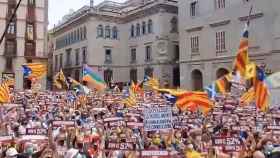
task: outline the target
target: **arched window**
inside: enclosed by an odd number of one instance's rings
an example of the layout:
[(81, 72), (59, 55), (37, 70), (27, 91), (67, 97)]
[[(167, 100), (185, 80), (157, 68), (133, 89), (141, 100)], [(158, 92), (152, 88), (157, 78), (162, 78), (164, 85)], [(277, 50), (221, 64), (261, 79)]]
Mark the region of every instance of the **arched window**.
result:
[(111, 82), (113, 78), (113, 71), (109, 69), (108, 69), (104, 71), (104, 80), (107, 84), (111, 83)]
[(154, 68), (148, 67), (144, 69), (144, 75), (146, 76), (153, 77), (153, 69)]
[(102, 25), (98, 25), (97, 30), (97, 37), (103, 37), (103, 26)]
[(194, 91), (202, 91), (203, 89), (203, 76), (201, 71), (196, 69), (197, 70), (192, 71), (191, 75), (192, 77), (192, 86)]
[(148, 33), (152, 33), (153, 31), (153, 23), (151, 19), (148, 21)]
[(135, 32), (134, 28), (135, 30), (134, 25), (131, 26), (131, 31), (130, 36), (133, 37), (134, 37), (134, 30)]
[(131, 69), (130, 72), (130, 81), (134, 81), (132, 82), (137, 83), (137, 69)]
[(111, 33), (110, 26), (106, 26), (105, 29), (105, 38), (111, 38)]
[(113, 33), (112, 37), (113, 35), (113, 39), (118, 39), (118, 30), (116, 26), (114, 26), (112, 30), (112, 35)]
[(170, 22), (171, 26), (171, 31), (169, 32), (173, 33), (177, 33), (178, 31), (178, 21), (176, 17), (173, 17)]
[(146, 34), (146, 22), (142, 22), (142, 33), (143, 35)]
[(136, 28), (136, 36), (140, 36), (141, 30), (140, 32), (141, 27), (140, 29), (140, 25), (141, 24), (137, 23)]
[(221, 68), (217, 70), (216, 75), (216, 79), (218, 79), (228, 74), (230, 72), (228, 70), (224, 68)]

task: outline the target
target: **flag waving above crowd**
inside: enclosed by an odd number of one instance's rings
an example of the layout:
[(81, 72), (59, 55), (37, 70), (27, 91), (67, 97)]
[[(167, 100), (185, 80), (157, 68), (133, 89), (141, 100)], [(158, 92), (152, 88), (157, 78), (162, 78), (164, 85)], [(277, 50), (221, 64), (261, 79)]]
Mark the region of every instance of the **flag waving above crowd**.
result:
[[(86, 61), (87, 50), (84, 46), (75, 52), (76, 61), (74, 66), (71, 61), (71, 52), (66, 51), (67, 59), (62, 61), (57, 59), (64, 59), (62, 55), (55, 56), (54, 76), (47, 76), (53, 79), (53, 90), (43, 90), (35, 86), (45, 75), (48, 67), (42, 63), (28, 63), (21, 66), (26, 87), (31, 87), (27, 90), (21, 90), (14, 88), (16, 80), (8, 78), (3, 79), (0, 85), (0, 158), (34, 157), (53, 158), (280, 158), (280, 98), (280, 72), (270, 74), (265, 65), (260, 63), (249, 53), (249, 26), (251, 17), (260, 18), (259, 13), (255, 16), (251, 16), (251, 8), (245, 28), (242, 33), (237, 53), (233, 57), (227, 53), (225, 57), (218, 56), (205, 61), (210, 68), (205, 68), (202, 72), (200, 56), (190, 62), (182, 60), (176, 45), (176, 60), (179, 56), (178, 64), (175, 60), (167, 64), (151, 60), (135, 63), (135, 54), (136, 48), (132, 47), (131, 54), (134, 61), (127, 66), (116, 66), (112, 59), (112, 51), (106, 48), (105, 55), (106, 60), (95, 72), (96, 62)], [(187, 78), (177, 66), (185, 62), (193, 66), (187, 69), (192, 72), (193, 90), (180, 88), (180, 81)], [(216, 46), (219, 53), (226, 50), (226, 31), (216, 33)], [(151, 32), (153, 26), (152, 19), (131, 28), (138, 30)], [(190, 39), (192, 49), (191, 53), (200, 52), (199, 40), (200, 37), (196, 36)], [(79, 35), (86, 36), (87, 26), (74, 30), (74, 36)], [(60, 55), (62, 49), (69, 48), (59, 44), (65, 39), (58, 37), (55, 42)], [(190, 0), (192, 14), (196, 15), (198, 0)], [(107, 36), (109, 26), (99, 26), (97, 32)], [(217, 8), (227, 8), (226, 1), (217, 1)], [(146, 47), (146, 57), (150, 59), (151, 51), (153, 44)], [(159, 48), (169, 46), (168, 42), (175, 43), (171, 41), (163, 41), (164, 45), (158, 44)], [(113, 26), (111, 31), (113, 36), (118, 32), (117, 26)], [(116, 71), (120, 67), (129, 73), (114, 74), (120, 71)], [(200, 32), (201, 28), (193, 28), (186, 32)], [(173, 26), (177, 23), (176, 16), (170, 20)], [(217, 60), (225, 60), (226, 60), (222, 65), (217, 65)], [(80, 65), (81, 55), (83, 63), (90, 63), (93, 65)], [(239, 17), (238, 23), (243, 22), (246, 17)], [(143, 80), (138, 80), (137, 75), (143, 77), (139, 72), (144, 74)], [(166, 54), (173, 54), (170, 49), (166, 49)], [(28, 1), (28, 7), (36, 1)], [(222, 25), (228, 24), (231, 20), (222, 22)], [(221, 23), (209, 25), (214, 28)], [(216, 74), (208, 74), (217, 69)], [(147, 6), (155, 4), (152, 0)], [(212, 76), (211, 82), (205, 80)], [(7, 72), (4, 76), (13, 76)], [(155, 2), (156, 6), (162, 2)], [(62, 68), (58, 71), (58, 64)], [(228, 60), (233, 60), (229, 65)], [(199, 75), (194, 71), (200, 71)], [(172, 2), (172, 7), (176, 4)], [(100, 75), (100, 71), (105, 76)]]
[(46, 73), (47, 72), (47, 68), (46, 65), (45, 65), (41, 63), (30, 63), (22, 65), (23, 70), (23, 74), (25, 78), (26, 78), (33, 79), (31, 78), (39, 79), (43, 77)]
[(88, 86), (92, 88), (94, 88), (100, 91), (104, 90), (106, 88), (106, 84), (104, 80), (88, 66), (86, 65), (84, 65), (83, 68), (83, 75), (82, 80), (87, 82)]

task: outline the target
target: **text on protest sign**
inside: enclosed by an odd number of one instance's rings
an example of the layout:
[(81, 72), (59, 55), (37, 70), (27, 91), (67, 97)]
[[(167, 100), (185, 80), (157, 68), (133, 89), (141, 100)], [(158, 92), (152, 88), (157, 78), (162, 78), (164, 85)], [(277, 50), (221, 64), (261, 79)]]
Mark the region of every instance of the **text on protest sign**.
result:
[(61, 126), (74, 127), (75, 126), (75, 122), (73, 121), (53, 121), (52, 123), (53, 127), (63, 127)]
[(47, 130), (42, 128), (27, 128), (26, 131), (26, 135), (47, 135)]
[(171, 107), (156, 107), (152, 108), (148, 108), (144, 109), (144, 127), (145, 131), (155, 131), (165, 129), (172, 129), (172, 111)]
[(231, 152), (240, 151), (241, 149), (242, 144), (241, 143), (240, 139), (236, 137), (214, 137), (213, 140), (213, 145), (216, 146), (223, 147), (226, 152)]
[(126, 143), (128, 142), (124, 143), (119, 143), (109, 142), (108, 145), (108, 149), (115, 150), (133, 150), (134, 148), (134, 147), (133, 143)]

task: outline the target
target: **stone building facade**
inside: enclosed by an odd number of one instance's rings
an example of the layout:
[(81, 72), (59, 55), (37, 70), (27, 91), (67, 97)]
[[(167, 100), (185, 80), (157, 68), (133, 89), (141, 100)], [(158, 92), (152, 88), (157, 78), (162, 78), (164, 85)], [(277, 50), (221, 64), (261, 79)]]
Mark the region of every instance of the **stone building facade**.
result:
[[(0, 46), (0, 68), (1, 78), (7, 76), (11, 77), (16, 79), (16, 83), (15, 88), (17, 89), (30, 88), (30, 81), (23, 78), (23, 74), (21, 69), (21, 65), (25, 63), (34, 62), (46, 62), (47, 42), (47, 38), (45, 38), (47, 34), (48, 16), (48, 0), (22, 0), (15, 17), (10, 24), (7, 32), (3, 41)], [(19, 0), (0, 0), (0, 34), (2, 35), (9, 20)], [(45, 88), (46, 82), (45, 77), (41, 82), (42, 88)]]
[(54, 43), (53, 62), (53, 67), (54, 73), (59, 71), (61, 67), (67, 76), (71, 76), (77, 80), (81, 79), (82, 64), (87, 64), (102, 76), (106, 82), (128, 82), (132, 80), (142, 80), (145, 74), (160, 77), (162, 82), (167, 82), (171, 85), (178, 86), (180, 81), (179, 66), (178, 17), (177, 1), (171, 0), (130, 0), (123, 3), (118, 3), (109, 1), (105, 1), (95, 6), (85, 6), (79, 10), (65, 17), (63, 21), (52, 30), (52, 35)]
[(81, 68), (83, 63), (87, 63), (103, 76), (106, 81), (110, 82), (128, 82), (131, 80), (142, 80), (145, 74), (153, 75), (170, 85), (175, 87), (179, 85), (183, 88), (194, 90), (201, 90), (206, 86), (216, 79), (232, 70), (233, 64), (238, 48), (242, 31), (248, 18), (250, 8), (253, 7), (250, 18), (249, 39), (249, 52), (251, 60), (255, 61), (259, 64), (265, 63), (268, 72), (274, 72), (280, 69), (280, 64), (276, 64), (280, 61), (280, 19), (279, 0), (177, 0), (130, 0), (123, 3), (118, 3), (106, 1), (96, 6), (85, 6), (71, 15), (67, 15), (66, 20), (54, 28), (53, 35), (55, 48), (53, 57), (54, 73), (62, 67), (66, 74), (80, 80), (81, 74)]
[(274, 72), (280, 69), (280, 28), (280, 12), (279, 8), (280, 4), (280, 0), (194, 0), (179, 0), (178, 6), (179, 8), (178, 18), (179, 16), (180, 54), (181, 87), (188, 89), (199, 90), (206, 86), (219, 77), (228, 72), (232, 71), (233, 60), (236, 56), (242, 31), (248, 18), (250, 8), (253, 7), (251, 17), (250, 15), (249, 39), (249, 53), (251, 60), (252, 60), (259, 64), (265, 63), (267, 72)]

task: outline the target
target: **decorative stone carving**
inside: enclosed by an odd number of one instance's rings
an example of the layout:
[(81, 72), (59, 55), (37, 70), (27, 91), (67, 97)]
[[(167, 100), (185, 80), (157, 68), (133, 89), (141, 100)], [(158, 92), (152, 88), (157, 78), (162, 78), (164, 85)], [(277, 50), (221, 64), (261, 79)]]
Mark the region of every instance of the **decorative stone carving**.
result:
[(201, 63), (200, 67), (203, 71), (205, 68), (205, 64), (203, 63)]
[(203, 28), (203, 26), (199, 26), (201, 27), (195, 27), (187, 29), (185, 30), (188, 32), (192, 32), (201, 31)]
[[(264, 17), (262, 16), (265, 14), (262, 13), (257, 13), (250, 16), (251, 21), (253, 19)], [(237, 18), (241, 21), (247, 21), (249, 16), (244, 16), (242, 17)]]
[(216, 27), (226, 25), (230, 23), (230, 20), (225, 20), (223, 21), (217, 22), (210, 24), (208, 24), (212, 27)]
[(159, 55), (165, 55), (167, 52), (167, 42), (163, 41), (159, 41), (157, 44), (157, 48)]

